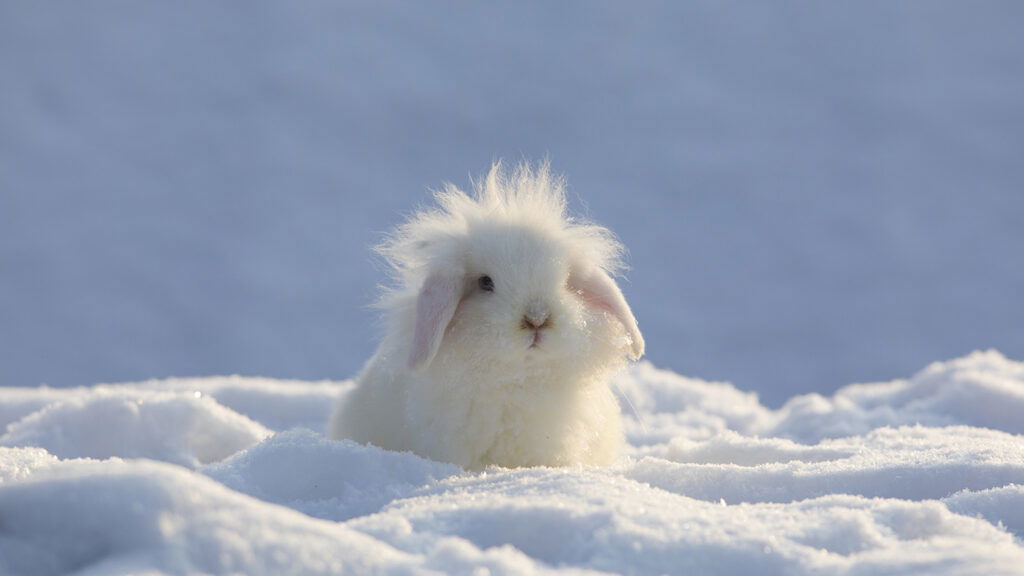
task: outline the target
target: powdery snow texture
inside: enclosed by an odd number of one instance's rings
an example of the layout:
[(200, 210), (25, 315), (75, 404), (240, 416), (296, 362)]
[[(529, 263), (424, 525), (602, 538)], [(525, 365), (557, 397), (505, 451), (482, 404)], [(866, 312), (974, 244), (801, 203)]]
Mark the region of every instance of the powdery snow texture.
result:
[(1024, 366), (991, 351), (929, 366), (909, 380), (847, 386), (832, 397), (801, 396), (773, 411), (728, 384), (703, 382), (640, 364), (618, 377), (630, 444), (628, 458), (611, 468), (499, 469), (470, 474), (454, 466), (322, 436), (332, 403), (352, 384), (289, 382), (234, 377), (162, 381), (61, 390), (0, 388), (0, 412), (7, 430), (0, 438), (0, 574), (216, 573), (279, 574), (378, 573), (408, 574), (489, 572), (499, 574), (566, 572), (737, 574), (1023, 574), (1024, 568)]

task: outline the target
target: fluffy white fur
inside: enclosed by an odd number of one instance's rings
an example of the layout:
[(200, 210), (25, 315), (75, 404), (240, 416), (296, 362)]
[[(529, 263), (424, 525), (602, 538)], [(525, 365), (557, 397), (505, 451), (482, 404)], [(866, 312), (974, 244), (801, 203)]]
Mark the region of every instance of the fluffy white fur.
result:
[[(469, 468), (613, 463), (618, 457), (623, 440), (619, 405), (609, 387), (609, 377), (628, 361), (642, 356), (645, 344), (627, 303), (612, 278), (621, 266), (622, 247), (607, 229), (567, 217), (563, 181), (551, 175), (548, 166), (520, 165), (509, 175), (496, 163), (471, 196), (450, 185), (436, 194), (437, 208), (416, 213), (378, 248), (395, 271), (397, 288), (386, 292), (380, 303), (388, 320), (386, 336), (357, 379), (357, 389), (340, 400), (331, 420), (329, 434), (333, 439), (347, 438), (392, 450), (406, 451)], [(483, 275), (492, 279), (493, 291), (487, 290)]]

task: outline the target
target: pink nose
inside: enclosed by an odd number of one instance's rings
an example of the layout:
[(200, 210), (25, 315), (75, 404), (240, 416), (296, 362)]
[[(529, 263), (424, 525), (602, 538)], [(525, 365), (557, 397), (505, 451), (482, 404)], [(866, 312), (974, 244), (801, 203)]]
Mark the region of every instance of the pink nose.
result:
[(523, 328), (539, 330), (544, 328), (550, 325), (550, 317), (547, 313), (541, 315), (529, 314), (523, 316), (522, 323)]

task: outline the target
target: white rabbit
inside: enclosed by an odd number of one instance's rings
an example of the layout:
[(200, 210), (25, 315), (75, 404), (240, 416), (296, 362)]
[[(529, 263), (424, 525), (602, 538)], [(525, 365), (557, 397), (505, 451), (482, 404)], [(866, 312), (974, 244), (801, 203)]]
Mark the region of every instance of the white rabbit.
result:
[(535, 169), (524, 163), (508, 174), (496, 163), (471, 197), (449, 184), (435, 196), (440, 208), (416, 213), (378, 248), (395, 270), (398, 287), (386, 293), (380, 303), (387, 316), (387, 334), (357, 379), (357, 387), (338, 403), (329, 426), (330, 438), (349, 439), (477, 469), (490, 465), (515, 466), (608, 465), (617, 459), (624, 440), (619, 406), (609, 386), (610, 375), (644, 353), (644, 343), (633, 314), (612, 277), (621, 265), (622, 247), (608, 229), (567, 217), (563, 180), (552, 176), (546, 162)]

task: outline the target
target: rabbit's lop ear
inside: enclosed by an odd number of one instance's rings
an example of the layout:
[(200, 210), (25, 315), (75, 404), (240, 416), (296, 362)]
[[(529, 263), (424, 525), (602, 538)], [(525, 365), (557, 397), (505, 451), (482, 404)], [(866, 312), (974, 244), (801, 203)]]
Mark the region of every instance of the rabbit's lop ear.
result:
[(463, 284), (461, 276), (436, 273), (427, 277), (418, 294), (416, 306), (416, 318), (412, 349), (409, 361), (409, 367), (414, 370), (427, 366), (433, 359), (439, 348), (448, 325), (452, 318), (460, 301)]
[(568, 288), (574, 292), (589, 306), (607, 311), (622, 323), (630, 339), (630, 355), (632, 359), (636, 360), (643, 356), (645, 348), (645, 342), (640, 332), (635, 318), (621, 291), (613, 279), (604, 271), (596, 267), (583, 270), (572, 271), (568, 280)]

